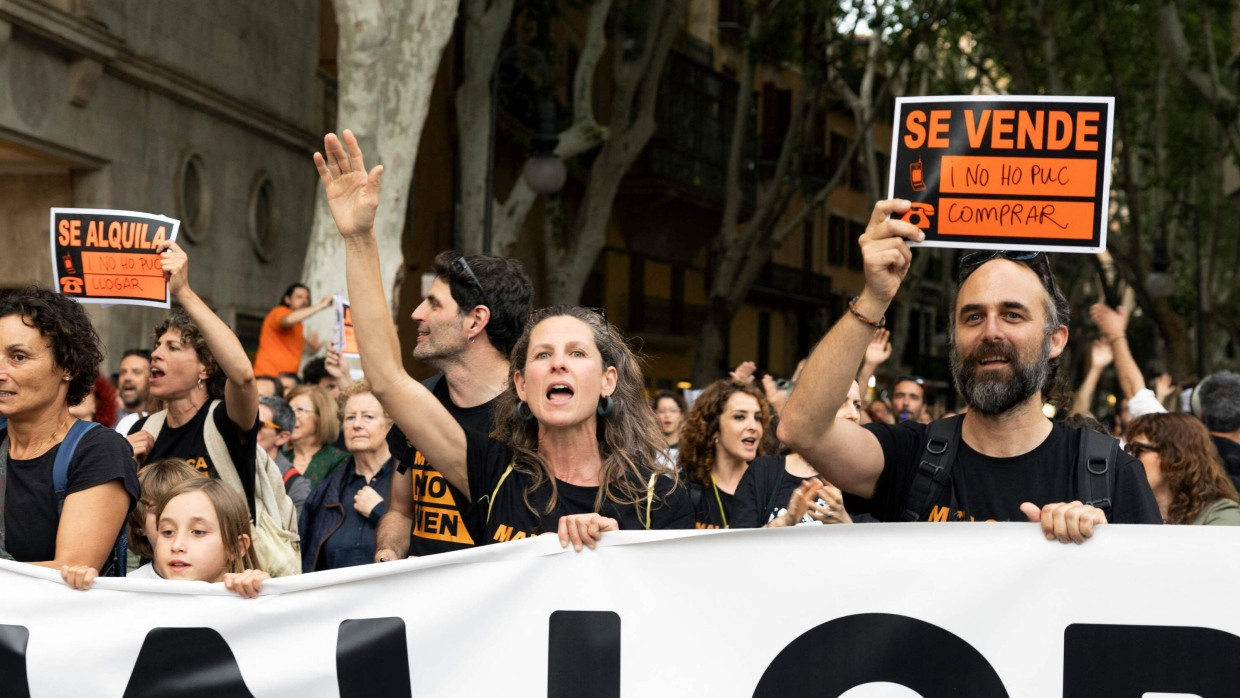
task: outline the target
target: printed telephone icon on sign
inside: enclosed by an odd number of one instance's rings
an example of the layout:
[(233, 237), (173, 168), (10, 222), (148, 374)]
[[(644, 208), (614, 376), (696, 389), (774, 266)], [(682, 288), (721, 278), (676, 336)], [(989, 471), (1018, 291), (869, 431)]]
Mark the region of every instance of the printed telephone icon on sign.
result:
[(62, 286), (62, 293), (69, 294), (80, 294), (83, 289), (83, 283), (82, 279), (75, 277), (61, 277), (60, 282)]
[(923, 165), (919, 156), (918, 161), (910, 164), (910, 182), (912, 190), (920, 192), (925, 190), (926, 186), (923, 175)]
[(931, 227), (929, 218), (935, 215), (934, 207), (931, 204), (922, 202), (912, 202), (908, 211), (901, 217), (903, 221), (911, 223), (922, 229), (928, 229)]
[(62, 258), (65, 268), (66, 272), (71, 275), (76, 275), (77, 272), (73, 263), (72, 255), (68, 254), (64, 254)]

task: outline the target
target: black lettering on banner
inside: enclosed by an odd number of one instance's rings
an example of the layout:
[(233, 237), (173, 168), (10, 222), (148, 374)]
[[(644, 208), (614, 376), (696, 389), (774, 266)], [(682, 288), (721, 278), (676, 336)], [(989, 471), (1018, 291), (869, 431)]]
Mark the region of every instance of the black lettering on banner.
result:
[[(857, 614), (832, 620), (810, 629), (789, 643), (769, 664), (753, 694), (757, 698), (773, 698), (804, 694), (812, 684), (812, 695), (838, 696), (858, 686), (876, 682), (894, 683), (917, 692), (924, 698), (955, 696), (975, 696), (979, 698), (1006, 698), (1009, 694), (991, 664), (970, 644), (947, 630), (921, 620), (895, 614)], [(813, 667), (811, 683), (807, 684), (807, 671)]]
[(336, 667), (338, 687), (341, 698), (362, 698), (372, 696), (403, 698), (412, 696), (405, 624), (403, 619), (398, 617), (344, 620), (339, 626), (336, 650)]
[(26, 698), (30, 697), (26, 663), (26, 654), (30, 633), (26, 627), (19, 625), (0, 625), (0, 686), (3, 686), (3, 695), (18, 698)]
[(1071, 624), (1064, 632), (1063, 698), (1084, 698), (1104, 695), (1119, 698), (1139, 698), (1148, 692), (1188, 694), (1209, 698), (1236, 695), (1240, 681), (1240, 637), (1220, 630), (1199, 627), (1081, 624)]
[(594, 698), (620, 698), (620, 668), (621, 622), (619, 615), (609, 611), (554, 611), (549, 618), (548, 672), (547, 698), (578, 698), (585, 695)]
[(248, 690), (231, 648), (216, 630), (208, 627), (188, 628), (156, 628), (147, 633), (125, 690), (124, 698), (151, 698), (173, 696), (180, 698), (252, 698), (253, 694)]

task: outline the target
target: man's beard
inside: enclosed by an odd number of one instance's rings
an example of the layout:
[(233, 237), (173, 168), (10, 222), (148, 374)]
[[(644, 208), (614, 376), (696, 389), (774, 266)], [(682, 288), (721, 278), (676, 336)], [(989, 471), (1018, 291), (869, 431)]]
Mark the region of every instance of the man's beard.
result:
[[(1049, 375), (1050, 334), (1044, 338), (1038, 360), (1030, 363), (1023, 362), (1016, 348), (1008, 343), (982, 343), (967, 357), (961, 362), (954, 342), (949, 351), (953, 378), (958, 391), (964, 396), (969, 407), (987, 415), (999, 415), (1005, 413), (1025, 401), (1032, 395), (1041, 391)], [(979, 357), (999, 356), (1007, 360), (1011, 371), (989, 370), (980, 376)]]
[(126, 410), (131, 412), (142, 406), (146, 400), (146, 396), (143, 391), (135, 390), (132, 398), (127, 398), (122, 395), (122, 402)]

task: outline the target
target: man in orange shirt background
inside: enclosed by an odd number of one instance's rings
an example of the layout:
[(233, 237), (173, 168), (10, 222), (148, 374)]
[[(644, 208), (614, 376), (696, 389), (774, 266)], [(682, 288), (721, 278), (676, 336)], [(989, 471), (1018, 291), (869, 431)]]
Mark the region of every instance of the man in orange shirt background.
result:
[(317, 304), (310, 305), (310, 291), (304, 284), (294, 283), (286, 291), (280, 304), (269, 312), (262, 323), (258, 348), (254, 363), (254, 374), (275, 376), (283, 372), (298, 374), (303, 353), (314, 354), (323, 344), (312, 330), (308, 336), (303, 336), (302, 321), (332, 306), (332, 294), (325, 294)]

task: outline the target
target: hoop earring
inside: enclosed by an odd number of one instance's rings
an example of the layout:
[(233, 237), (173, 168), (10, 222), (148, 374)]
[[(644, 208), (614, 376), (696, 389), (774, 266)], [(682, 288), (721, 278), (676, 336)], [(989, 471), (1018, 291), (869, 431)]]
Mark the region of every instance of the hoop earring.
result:
[(522, 400), (519, 400), (516, 406), (516, 410), (515, 411), (516, 417), (522, 421), (528, 421), (533, 420), (534, 416), (526, 401)]
[(615, 402), (611, 396), (605, 396), (600, 398), (597, 411), (598, 416), (605, 418), (614, 414), (615, 410)]

